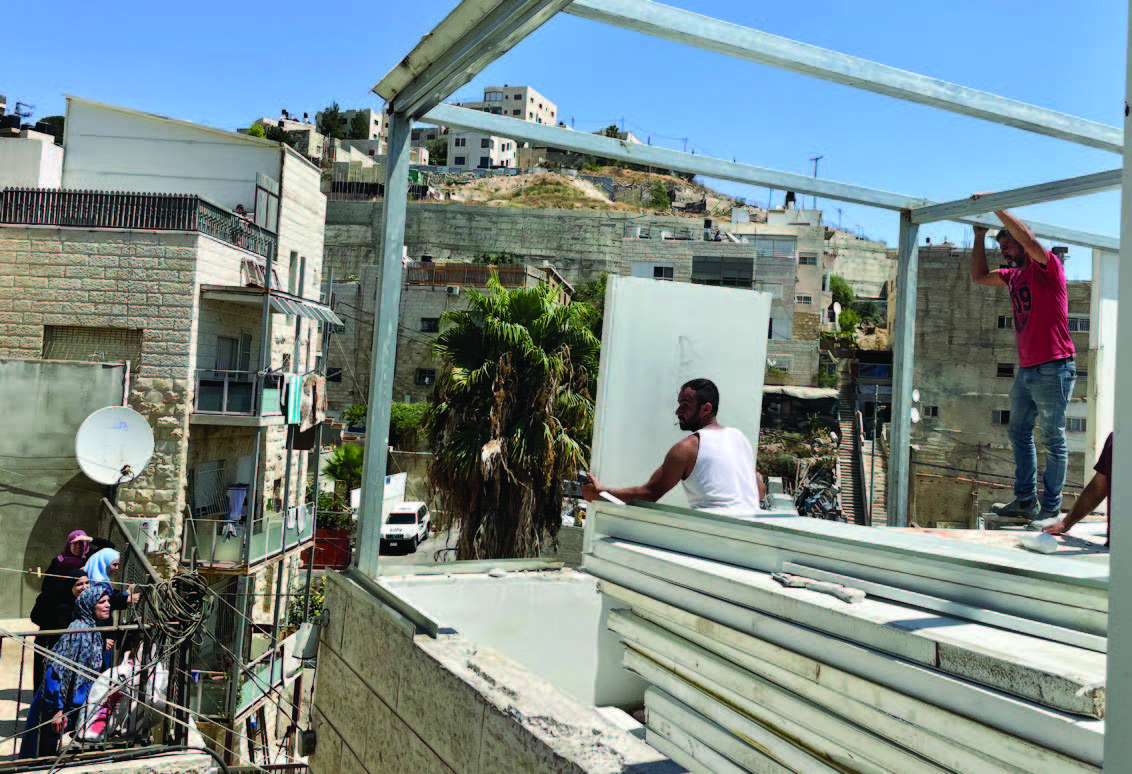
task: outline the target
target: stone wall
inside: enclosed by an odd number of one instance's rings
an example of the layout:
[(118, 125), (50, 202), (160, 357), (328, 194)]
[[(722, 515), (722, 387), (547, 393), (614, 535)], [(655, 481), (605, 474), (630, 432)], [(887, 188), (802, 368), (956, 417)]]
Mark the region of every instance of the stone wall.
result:
[(330, 622), (321, 632), (318, 678), (312, 716), (318, 744), (310, 760), (311, 774), (337, 774), (341, 772), (507, 774), (611, 774), (632, 771), (641, 774), (674, 774), (678, 769), (655, 750), (608, 722), (591, 707), (583, 705), (494, 651), (478, 647), (454, 632), (433, 638), (418, 634), (412, 624), (382, 603), (354, 579), (337, 573), (327, 576), (326, 608)]

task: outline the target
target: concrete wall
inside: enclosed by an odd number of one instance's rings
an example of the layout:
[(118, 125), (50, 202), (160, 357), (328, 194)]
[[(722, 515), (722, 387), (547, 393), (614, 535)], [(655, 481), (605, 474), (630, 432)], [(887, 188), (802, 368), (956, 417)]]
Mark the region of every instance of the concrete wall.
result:
[(61, 184), (63, 157), (63, 148), (50, 141), (30, 138), (0, 139), (0, 190), (11, 187), (58, 188)]
[(829, 250), (836, 255), (831, 271), (845, 279), (856, 296), (864, 298), (877, 298), (882, 296), (885, 283), (895, 277), (895, 260), (888, 257), (886, 243), (860, 239), (843, 232), (834, 232), (826, 244)]
[[(80, 470), (74, 455), (75, 434), (89, 414), (104, 407), (122, 404), (125, 390), (125, 367), (81, 362), (8, 359), (0, 361), (0, 520), (4, 534), (0, 544), (0, 567), (25, 570), (46, 569), (52, 558), (59, 553), (69, 532), (78, 528), (97, 535), (103, 486), (88, 479)], [(28, 616), (42, 582), (34, 576), (0, 572), (0, 618), (20, 618)]]
[(416, 633), (414, 627), (346, 575), (328, 575), (326, 602), (330, 625), (322, 629), (317, 684), (312, 715), (318, 745), (310, 761), (311, 773), (366, 772), (492, 774), (597, 773), (674, 774), (679, 770), (650, 747), (607, 721), (592, 708), (577, 702), (508, 659), (457, 634), (443, 633), (434, 639)]
[(197, 194), (231, 210), (241, 203), (251, 212), (255, 196), (256, 173), (260, 172), (277, 181), (280, 177), (281, 151), (278, 143), (73, 97), (69, 97), (66, 118), (65, 156), (62, 183), (65, 188)]

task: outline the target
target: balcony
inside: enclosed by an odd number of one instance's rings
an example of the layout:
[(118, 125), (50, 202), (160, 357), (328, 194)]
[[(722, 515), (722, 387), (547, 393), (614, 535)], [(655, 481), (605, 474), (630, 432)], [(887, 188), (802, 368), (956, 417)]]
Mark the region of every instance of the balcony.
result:
[[(233, 721), (238, 721), (249, 714), (268, 694), (282, 686), (286, 680), (295, 675), (302, 666), (296, 651), (300, 632), (295, 632), (279, 642), (277, 648), (271, 649), (268, 642), (262, 643), (268, 647), (244, 667), (239, 676), (239, 684), (234, 711), (232, 715)], [(226, 708), (229, 688), (232, 678), (230, 674), (214, 672), (201, 672), (199, 682), (190, 688), (189, 708), (195, 712), (208, 717), (228, 717)]]
[(264, 257), (275, 255), (277, 238), (273, 232), (232, 211), (196, 195), (85, 191), (54, 189), (10, 188), (0, 191), (0, 224), (167, 231), (196, 231)]
[(266, 562), (308, 547), (314, 540), (314, 519), (309, 513), (305, 519), (287, 518), (281, 513), (269, 512), (263, 517), (255, 520), (248, 541), (248, 554), (246, 562), (243, 555), (245, 524), (232, 523), (225, 519), (189, 517), (184, 523), (184, 561), (189, 562), (195, 557), (198, 568), (221, 572), (241, 572), (252, 569)]
[[(195, 372), (193, 415), (190, 422), (197, 424), (248, 426), (278, 425), (283, 423), (279, 397), (281, 388), (281, 381), (278, 375), (261, 376), (253, 371), (217, 370), (202, 369)], [(262, 408), (257, 414), (257, 396), (262, 391)]]

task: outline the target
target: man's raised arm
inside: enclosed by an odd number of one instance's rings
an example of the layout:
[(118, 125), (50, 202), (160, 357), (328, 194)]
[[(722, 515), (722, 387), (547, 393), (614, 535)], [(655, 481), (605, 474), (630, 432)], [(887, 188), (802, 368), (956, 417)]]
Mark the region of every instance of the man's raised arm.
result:
[(1024, 249), (1028, 257), (1044, 267), (1048, 261), (1048, 254), (1043, 246), (1037, 239), (1030, 228), (1008, 210), (1000, 210), (994, 212), (1012, 236)]
[(985, 248), (986, 227), (974, 226), (974, 240), (972, 248), (971, 276), (973, 283), (992, 286), (1005, 286), (1005, 282), (997, 270), (993, 272), (988, 270)]

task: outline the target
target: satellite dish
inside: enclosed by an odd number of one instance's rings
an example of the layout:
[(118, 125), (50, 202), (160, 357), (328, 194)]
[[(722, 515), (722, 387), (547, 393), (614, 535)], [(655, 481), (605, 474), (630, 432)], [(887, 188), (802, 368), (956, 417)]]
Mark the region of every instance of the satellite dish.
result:
[(916, 407), (912, 407), (910, 414), (911, 414), (911, 423), (918, 423), (921, 418), (920, 410)]
[(833, 309), (835, 316), (839, 316), (841, 314), (842, 308), (839, 302), (833, 302)]
[(119, 484), (131, 481), (143, 472), (151, 459), (154, 449), (153, 433), (145, 417), (130, 408), (122, 407), (108, 407), (96, 411), (87, 417), (76, 434), (75, 443), (75, 452), (78, 463), (83, 472), (94, 481), (105, 484)]
[(911, 398), (913, 402), (918, 402), (920, 399), (920, 393), (918, 389), (913, 389)]

